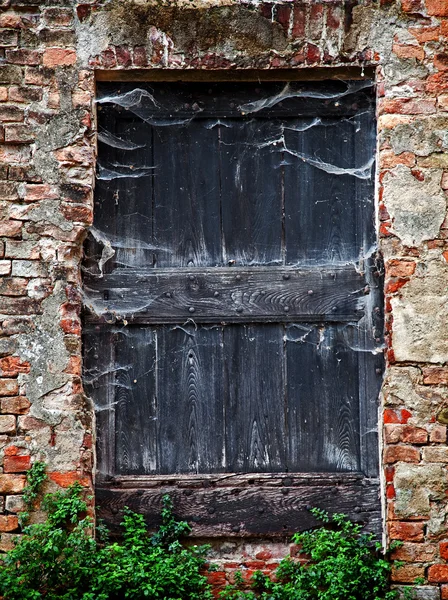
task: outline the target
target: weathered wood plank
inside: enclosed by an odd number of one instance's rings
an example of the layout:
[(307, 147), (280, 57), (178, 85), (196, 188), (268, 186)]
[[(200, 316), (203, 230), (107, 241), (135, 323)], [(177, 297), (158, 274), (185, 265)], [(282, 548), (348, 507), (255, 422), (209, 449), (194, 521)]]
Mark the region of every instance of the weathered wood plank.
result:
[(162, 327), (157, 329), (157, 396), (158, 400), (157, 431), (157, 473), (204, 473), (224, 471), (226, 467), (224, 451), (224, 416), (223, 383), (222, 328), (205, 329), (192, 326)]
[(381, 534), (381, 514), (378, 480), (341, 481), (337, 484), (326, 481), (323, 477), (321, 482), (314, 485), (273, 488), (254, 486), (243, 488), (230, 488), (182, 489), (165, 486), (161, 489), (137, 490), (128, 489), (124, 490), (97, 488), (96, 499), (99, 505), (99, 517), (104, 519), (114, 532), (119, 531), (118, 525), (122, 518), (120, 511), (125, 506), (144, 514), (150, 527), (155, 528), (160, 522), (161, 497), (167, 492), (172, 497), (176, 516), (189, 522), (193, 527), (192, 536), (205, 538), (223, 536), (254, 537), (261, 536), (288, 537), (297, 531), (311, 528), (318, 524), (309, 512), (308, 508), (314, 506), (332, 512), (344, 512), (357, 521), (367, 523), (367, 528)]
[(289, 471), (356, 471), (360, 469), (359, 432), (358, 369), (357, 354), (346, 345), (344, 338), (344, 325), (321, 327), (309, 326), (306, 331), (303, 327), (287, 329), (286, 343), (288, 390)]
[(282, 325), (242, 326), (237, 325), (224, 328), (224, 344), (227, 396), (225, 404), (226, 432), (225, 437), (227, 470), (238, 472), (267, 472), (284, 471), (286, 466), (286, 448), (285, 407), (283, 402), (285, 381), (284, 374), (283, 329)]
[(95, 326), (86, 326), (83, 332), (83, 376), (84, 389), (94, 404), (97, 435), (96, 442), (96, 466), (98, 474), (107, 475), (115, 472), (115, 379), (116, 375), (115, 368), (115, 347), (113, 338), (114, 334), (111, 328), (105, 329)]
[(306, 269), (289, 269), (280, 267), (184, 269), (182, 271), (157, 269), (144, 272), (125, 270), (106, 275), (102, 278), (86, 280), (85, 285), (90, 297), (94, 299), (96, 313), (115, 313), (120, 317), (142, 323), (168, 323), (183, 322), (190, 318), (197, 322), (235, 322), (272, 321), (287, 322), (300, 320), (312, 322), (330, 321), (339, 322), (358, 320), (362, 314), (362, 306), (365, 300), (365, 280), (352, 265), (332, 268)]
[(221, 246), (219, 161), (219, 139), (218, 129), (212, 126), (216, 119), (209, 121), (191, 121), (187, 127), (153, 127), (153, 148), (155, 169), (154, 182), (154, 238), (157, 246), (166, 250), (158, 253), (156, 267), (188, 267), (215, 266), (222, 263)]
[(222, 199), (222, 220), (224, 255), (227, 262), (236, 266), (268, 264), (281, 264), (282, 258), (282, 171), (277, 168), (281, 158), (274, 148), (266, 144), (266, 140), (273, 139), (279, 135), (280, 128), (278, 123), (273, 123), (269, 120), (251, 119), (226, 119), (225, 126), (220, 127), (221, 191)]
[(115, 333), (115, 365), (116, 369), (115, 392), (115, 473), (120, 474), (137, 474), (154, 472), (156, 468), (157, 430), (156, 422), (157, 418), (157, 407), (155, 377), (156, 363), (156, 352), (155, 333), (152, 328), (142, 327), (132, 327)]

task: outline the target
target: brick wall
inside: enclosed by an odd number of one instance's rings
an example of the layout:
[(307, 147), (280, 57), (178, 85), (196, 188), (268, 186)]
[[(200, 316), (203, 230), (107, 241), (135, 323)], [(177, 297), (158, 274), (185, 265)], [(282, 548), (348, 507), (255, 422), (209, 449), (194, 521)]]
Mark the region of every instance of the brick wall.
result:
[[(384, 385), (384, 444), (385, 518), (389, 538), (405, 542), (394, 555), (407, 564), (393, 575), (397, 584), (410, 584), (419, 576), (428, 582), (417, 589), (419, 599), (448, 599), (447, 472), (448, 301), (448, 220), (445, 213), (448, 184), (448, 0), (341, 0), (265, 2), (210, 1), (178, 2), (39, 0), (0, 0), (0, 290), (0, 550), (7, 550), (18, 527), (17, 518), (26, 470), (34, 459), (47, 461), (51, 486), (67, 486), (77, 478), (90, 487), (93, 462), (91, 406), (83, 394), (81, 379), (80, 262), (82, 241), (92, 220), (95, 149), (95, 71), (142, 68), (255, 69), (365, 66), (375, 68), (378, 85), (378, 165), (377, 178), (379, 235), (386, 265), (386, 301), (387, 367)], [(223, 568), (212, 576), (218, 589), (239, 564), (247, 575), (254, 568), (272, 569), (289, 544), (252, 544), (226, 541), (213, 549)]]

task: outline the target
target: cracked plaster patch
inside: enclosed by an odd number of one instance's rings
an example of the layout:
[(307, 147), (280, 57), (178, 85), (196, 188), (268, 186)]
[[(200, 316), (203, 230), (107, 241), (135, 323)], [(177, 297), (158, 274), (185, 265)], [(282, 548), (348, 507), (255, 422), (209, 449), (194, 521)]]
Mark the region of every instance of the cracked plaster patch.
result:
[(411, 170), (402, 164), (386, 174), (383, 181), (384, 189), (384, 201), (393, 222), (393, 233), (400, 238), (404, 245), (411, 247), (416, 247), (420, 245), (426, 240), (431, 240), (437, 237), (446, 213), (446, 200), (440, 185), (442, 173), (439, 169), (421, 169), (425, 181), (420, 181), (412, 175)]
[(399, 361), (410, 361), (438, 363), (445, 363), (448, 359), (448, 266), (443, 258), (437, 257), (419, 266), (411, 279), (401, 290), (401, 294), (391, 299), (392, 309), (394, 317), (393, 328), (393, 339), (395, 358)]

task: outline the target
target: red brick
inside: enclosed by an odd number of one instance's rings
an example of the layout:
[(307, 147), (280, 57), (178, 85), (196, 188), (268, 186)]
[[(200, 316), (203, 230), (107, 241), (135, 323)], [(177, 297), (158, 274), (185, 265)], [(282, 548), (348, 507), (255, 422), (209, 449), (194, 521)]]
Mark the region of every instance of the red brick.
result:
[(25, 486), (26, 482), (26, 477), (23, 475), (0, 474), (0, 493), (5, 494), (13, 494), (22, 492)]
[(61, 66), (71, 66), (75, 64), (77, 59), (76, 51), (62, 48), (48, 48), (44, 53), (43, 58), (43, 62), (44, 66), (51, 68)]
[(411, 167), (415, 165), (416, 159), (414, 154), (410, 152), (404, 152), (397, 156), (392, 150), (384, 150), (380, 152), (380, 164), (381, 168), (386, 169), (390, 169), (400, 164)]
[(416, 267), (416, 263), (415, 261), (392, 259), (386, 263), (386, 272), (388, 277), (408, 277), (412, 275), (415, 271)]
[(0, 415), (0, 433), (14, 433), (16, 429), (16, 420), (15, 416), (11, 415)]
[(5, 141), (9, 143), (28, 143), (33, 141), (35, 137), (32, 130), (30, 126), (22, 124), (12, 124), (5, 127)]
[(406, 59), (416, 59), (421, 62), (424, 59), (425, 55), (424, 49), (420, 46), (414, 45), (396, 44), (396, 42), (393, 46), (393, 51), (399, 58)]
[(448, 582), (448, 565), (442, 564), (437, 564), (429, 567), (428, 574), (428, 581), (431, 583), (443, 583)]
[(436, 425), (431, 429), (430, 434), (430, 442), (435, 443), (444, 443), (444, 445), (447, 441), (447, 430), (446, 426), (440, 425)]
[(427, 13), (432, 16), (448, 16), (448, 4), (447, 0), (426, 0), (426, 5)]
[(54, 472), (48, 473), (49, 478), (60, 486), (64, 488), (68, 487), (74, 483), (78, 481), (82, 485), (86, 487), (90, 485), (90, 481), (88, 477), (81, 474), (75, 471), (71, 471), (67, 472)]
[(403, 11), (403, 12), (410, 13), (417, 13), (422, 11), (423, 7), (423, 0), (401, 0), (401, 7)]
[(61, 211), (64, 216), (67, 220), (75, 222), (91, 224), (93, 221), (93, 212), (91, 208), (87, 206), (79, 205), (61, 205)]
[(431, 93), (439, 94), (443, 92), (448, 92), (448, 71), (442, 71), (444, 72), (439, 72), (429, 76), (427, 80), (426, 90)]
[(0, 409), (2, 413), (15, 414), (26, 414), (28, 411), (31, 405), (27, 398), (23, 396), (16, 396), (14, 397), (8, 397), (0, 399)]
[(397, 423), (406, 424), (409, 419), (412, 415), (408, 410), (404, 409), (399, 409), (395, 410), (389, 409), (385, 409), (383, 418), (385, 423)]
[(448, 585), (442, 585), (441, 588), (441, 600), (448, 600)]
[(423, 541), (424, 537), (424, 524), (420, 522), (411, 522), (395, 521), (390, 523), (389, 530), (389, 534), (391, 539), (395, 539), (403, 541), (416, 542)]
[(379, 108), (380, 114), (394, 114), (392, 113), (413, 115), (422, 114), (431, 114), (436, 112), (436, 100), (430, 99), (399, 98), (390, 99), (386, 98), (381, 100)]
[(420, 461), (420, 451), (415, 448), (407, 446), (395, 445), (397, 446), (389, 446), (385, 449), (384, 454), (384, 462), (386, 463), (403, 462), (416, 463)]
[(116, 54), (117, 62), (119, 66), (127, 67), (131, 65), (132, 63), (132, 59), (130, 50), (126, 47), (122, 46), (118, 46), (117, 48), (116, 46)]
[(30, 364), (27, 362), (22, 362), (19, 357), (11, 356), (0, 359), (0, 375), (3, 377), (14, 377), (21, 373), (29, 373), (30, 369)]
[(44, 18), (48, 25), (53, 26), (57, 26), (64, 27), (68, 26), (72, 23), (73, 17), (73, 12), (71, 9), (57, 8), (49, 8), (44, 11)]
[(448, 53), (439, 53), (434, 56), (434, 67), (440, 71), (444, 71), (448, 70)]
[(147, 66), (147, 59), (146, 48), (142, 46), (136, 46), (133, 50), (133, 60), (134, 66), (138, 66), (142, 67)]
[(0, 379), (0, 396), (14, 396), (18, 395), (19, 389), (18, 383), (16, 379)]
[(11, 102), (24, 103), (36, 102), (41, 100), (43, 95), (43, 91), (41, 88), (29, 86), (11, 86), (8, 91), (8, 97)]
[(18, 517), (11, 515), (0, 515), (0, 532), (9, 532), (14, 531), (18, 529)]
[(13, 64), (20, 65), (37, 66), (40, 62), (40, 58), (41, 56), (39, 52), (34, 50), (20, 49), (13, 50), (6, 50), (6, 61)]
[(25, 193), (24, 200), (27, 202), (33, 202), (42, 200), (47, 199), (59, 199), (59, 194), (53, 187), (48, 184), (27, 184), (25, 189)]
[(438, 26), (431, 26), (427, 27), (412, 27), (408, 30), (420, 43), (424, 43), (430, 41), (437, 41), (441, 33), (441, 28)]
[(430, 385), (448, 385), (448, 367), (425, 367), (422, 369), (423, 373), (423, 383)]
[(399, 567), (392, 566), (391, 580), (395, 582), (408, 583), (414, 583), (415, 579), (419, 577), (424, 577), (425, 571), (425, 567), (420, 565), (410, 565), (406, 564)]
[(4, 473), (13, 473), (24, 472), (30, 469), (31, 464), (30, 460), (30, 456), (6, 456), (4, 459)]
[(111, 47), (101, 53), (101, 57), (100, 58), (102, 66), (108, 68), (112, 68), (116, 67), (116, 59), (114, 51)]
[(403, 545), (393, 551), (391, 557), (394, 560), (409, 562), (429, 562), (434, 560), (436, 550), (435, 546), (431, 544), (404, 542)]
[(0, 108), (0, 121), (5, 122), (16, 122), (24, 120), (24, 112), (22, 109), (12, 105), (2, 105)]
[(41, 314), (42, 309), (41, 306), (41, 301), (30, 298), (23, 298), (0, 296), (0, 314), (15, 315), (30, 315)]
[(292, 37), (301, 39), (305, 37), (306, 18), (305, 9), (303, 6), (295, 4), (294, 7)]
[(27, 291), (28, 279), (11, 277), (12, 278), (0, 278), (0, 295), (11, 296), (22, 296), (26, 295)]

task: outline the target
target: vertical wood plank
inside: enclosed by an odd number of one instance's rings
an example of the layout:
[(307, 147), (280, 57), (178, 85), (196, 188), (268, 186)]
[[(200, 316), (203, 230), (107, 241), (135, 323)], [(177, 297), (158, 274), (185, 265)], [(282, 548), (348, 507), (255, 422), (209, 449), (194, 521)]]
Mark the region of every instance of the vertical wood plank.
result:
[(168, 250), (158, 256), (157, 267), (214, 266), (222, 263), (220, 213), (220, 185), (218, 139), (218, 127), (213, 126), (215, 120), (199, 120), (190, 122), (187, 126), (160, 127), (154, 128), (153, 146), (155, 163), (157, 168), (154, 178), (154, 237), (156, 244)]
[[(306, 162), (307, 158), (321, 161), (326, 164), (350, 168), (356, 165), (363, 164), (365, 152), (355, 154), (353, 138), (356, 125), (351, 121), (337, 121), (321, 119), (321, 123), (302, 131), (285, 130), (285, 143), (287, 148), (304, 157), (304, 160), (286, 153), (286, 160), (289, 164), (285, 166), (285, 211), (287, 264), (327, 264), (358, 260), (361, 249), (361, 245), (356, 227), (356, 210), (355, 205), (358, 199), (355, 194), (357, 178), (352, 175), (345, 175), (330, 173)], [(310, 120), (294, 119), (287, 123), (290, 128), (303, 129)]]
[(281, 325), (264, 324), (260, 325), (227, 326), (224, 331), (224, 344), (227, 392), (226, 403), (226, 453), (228, 470), (232, 472), (272, 472), (285, 470), (285, 417), (283, 367), (283, 329)]
[(209, 328), (191, 326), (159, 327), (157, 333), (157, 370), (158, 424), (157, 440), (158, 446), (158, 473), (208, 473), (225, 471), (224, 438), (224, 418), (222, 354), (222, 328), (218, 327)]
[(116, 457), (115, 461), (117, 474), (133, 474), (137, 475), (155, 473), (157, 468), (156, 457), (157, 407), (155, 393), (155, 361), (156, 355), (154, 330), (148, 327), (130, 327), (116, 332), (116, 348), (115, 415)]
[(226, 119), (226, 127), (221, 127), (221, 140), (222, 218), (225, 253), (228, 262), (234, 261), (238, 265), (282, 263), (282, 170), (278, 167), (281, 160), (281, 153), (277, 152), (275, 147), (265, 144), (267, 140), (273, 139), (280, 129), (268, 120), (256, 119)]
[(346, 346), (343, 333), (343, 326), (336, 325), (324, 327), (300, 325), (286, 325), (286, 345), (288, 384), (288, 438), (289, 442), (288, 463), (289, 470), (298, 472), (323, 471), (357, 471), (360, 465), (359, 450), (358, 366), (356, 353)]
[(97, 471), (100, 476), (107, 476), (115, 473), (115, 348), (113, 340), (113, 331), (105, 330), (97, 326), (91, 327), (85, 326), (83, 334), (83, 363), (84, 387), (87, 395), (92, 399), (95, 411), (97, 438), (96, 442), (97, 458)]

